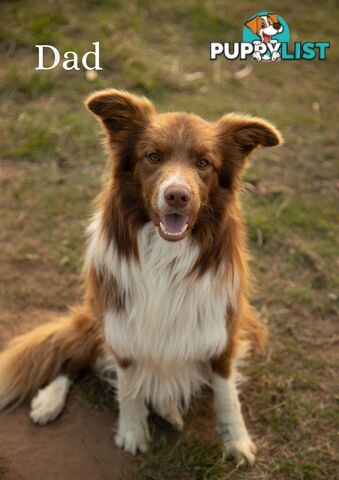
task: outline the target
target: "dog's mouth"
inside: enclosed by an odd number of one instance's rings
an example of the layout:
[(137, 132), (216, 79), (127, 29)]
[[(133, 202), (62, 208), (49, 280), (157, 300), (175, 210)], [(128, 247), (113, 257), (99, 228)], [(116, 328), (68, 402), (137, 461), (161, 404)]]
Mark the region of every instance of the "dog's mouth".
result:
[(263, 34), (263, 38), (265, 43), (269, 43), (271, 38), (271, 35), (265, 34), (267, 33), (262, 32)]
[(188, 225), (188, 216), (176, 213), (167, 213), (161, 217), (158, 229), (159, 233), (161, 237), (168, 241), (178, 241), (183, 239), (187, 235)]

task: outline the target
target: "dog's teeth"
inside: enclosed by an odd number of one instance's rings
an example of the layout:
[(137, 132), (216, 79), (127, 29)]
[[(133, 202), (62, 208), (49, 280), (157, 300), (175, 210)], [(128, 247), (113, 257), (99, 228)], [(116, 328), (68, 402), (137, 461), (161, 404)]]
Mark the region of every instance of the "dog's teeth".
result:
[(177, 236), (181, 235), (187, 230), (188, 226), (188, 224), (185, 224), (181, 231), (177, 233), (173, 233), (169, 232), (166, 231), (165, 227), (161, 221), (160, 223), (160, 228), (162, 231), (164, 233), (169, 236)]

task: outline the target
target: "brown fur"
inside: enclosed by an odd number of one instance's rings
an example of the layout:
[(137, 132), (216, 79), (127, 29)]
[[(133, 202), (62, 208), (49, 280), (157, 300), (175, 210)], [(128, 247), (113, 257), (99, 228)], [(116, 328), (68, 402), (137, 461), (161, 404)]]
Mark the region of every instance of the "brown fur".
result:
[[(213, 369), (223, 376), (230, 374), (233, 359), (245, 343), (251, 342), (255, 351), (262, 350), (267, 336), (266, 328), (257, 318), (248, 301), (248, 275), (245, 235), (239, 208), (238, 193), (241, 186), (241, 176), (247, 156), (258, 146), (274, 146), (283, 142), (279, 132), (264, 120), (241, 115), (230, 114), (224, 116), (217, 122), (209, 123), (194, 115), (181, 113), (157, 114), (148, 101), (113, 90), (90, 96), (87, 107), (100, 118), (106, 131), (111, 158), (111, 176), (104, 191), (99, 200), (99, 206), (104, 209), (105, 228), (116, 241), (122, 255), (137, 255), (136, 240), (138, 229), (151, 218), (155, 224), (159, 223), (156, 200), (161, 182), (170, 176), (179, 166), (181, 174), (190, 186), (193, 198), (188, 212), (193, 218), (190, 230), (192, 237), (199, 243), (201, 252), (194, 269), (202, 275), (211, 268), (217, 269), (223, 262), (231, 266), (231, 272), (240, 272), (240, 291), (237, 308), (226, 313), (229, 343), (222, 355), (212, 360)], [(163, 162), (160, 167), (144, 160), (151, 151), (159, 151)], [(193, 163), (201, 157), (209, 159), (210, 166), (206, 171), (197, 171)], [(136, 113), (129, 117), (125, 113), (132, 110)], [(124, 144), (128, 137), (128, 151)], [(119, 219), (114, 217), (119, 211)]]
[(251, 347), (253, 353), (259, 353), (263, 351), (266, 345), (267, 339), (267, 328), (257, 317), (256, 313), (244, 298), (240, 302), (237, 312), (231, 307), (227, 313), (227, 324), (229, 341), (226, 348), (219, 357), (212, 358), (211, 363), (212, 369), (222, 377), (229, 377), (232, 372), (233, 363), (235, 358), (243, 358), (244, 354), (246, 357)]
[(15, 401), (20, 402), (37, 391), (42, 386), (54, 378), (59, 372), (66, 371), (73, 376), (82, 369), (94, 364), (95, 360), (100, 354), (103, 343), (101, 328), (88, 313), (80, 309), (75, 309), (68, 317), (41, 326), (26, 334), (16, 337), (8, 346), (6, 350), (0, 353), (0, 409)]
[[(229, 375), (233, 360), (243, 343), (249, 340), (258, 348), (263, 346), (266, 336), (265, 328), (256, 318), (248, 302), (248, 275), (245, 235), (239, 208), (238, 192), (241, 186), (241, 176), (247, 156), (258, 146), (273, 146), (281, 143), (281, 136), (273, 126), (261, 119), (238, 115), (226, 115), (216, 122), (207, 122), (194, 114), (180, 113), (157, 114), (152, 104), (146, 99), (115, 90), (96, 92), (88, 98), (87, 107), (100, 119), (106, 132), (109, 155), (107, 183), (95, 202), (95, 208), (103, 212), (103, 228), (108, 242), (113, 239), (120, 255), (127, 259), (138, 258), (137, 234), (142, 225), (151, 220), (159, 226), (159, 211), (155, 200), (162, 181), (178, 167), (192, 190), (192, 200), (185, 211), (190, 221), (187, 232), (200, 247), (200, 255), (192, 272), (201, 275), (211, 269), (215, 270), (223, 263), (229, 266), (228, 272), (231, 276), (238, 272), (240, 284), (238, 305), (225, 312), (229, 342), (225, 352), (218, 358), (211, 359), (213, 369), (223, 376)], [(108, 306), (118, 311), (125, 308), (125, 300), (111, 272), (98, 272), (91, 266), (86, 272), (84, 308), (75, 311), (65, 320), (46, 325), (14, 340), (0, 356), (0, 408), (15, 400), (21, 400), (34, 392), (65, 368), (73, 371), (93, 365), (105, 348), (101, 324), (102, 316)], [(151, 164), (148, 159), (152, 151), (161, 152), (161, 165)], [(116, 359), (122, 368), (128, 368), (130, 359)], [(201, 159), (209, 160), (206, 168), (196, 167)]]

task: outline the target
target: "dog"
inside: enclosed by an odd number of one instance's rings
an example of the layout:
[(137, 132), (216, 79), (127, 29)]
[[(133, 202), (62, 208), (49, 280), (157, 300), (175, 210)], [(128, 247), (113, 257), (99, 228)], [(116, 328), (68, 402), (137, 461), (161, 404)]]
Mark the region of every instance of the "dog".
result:
[[(263, 43), (266, 47), (268, 43), (272, 45), (278, 43), (276, 39), (272, 39), (273, 36), (283, 31), (283, 27), (281, 23), (280, 23), (276, 14), (269, 13), (269, 14), (262, 16), (257, 16), (244, 24), (255, 34), (260, 37), (260, 41), (258, 40), (253, 41), (253, 44), (258, 45)], [(265, 61), (275, 61), (280, 59), (280, 53), (276, 51), (273, 51), (272, 55), (266, 54), (262, 55), (257, 51), (253, 53), (253, 58), (258, 61), (264, 60)]]
[(113, 371), (116, 375), (119, 417), (115, 441), (117, 446), (133, 454), (147, 451), (150, 440), (147, 418), (149, 406), (180, 430), (183, 426), (183, 416), (193, 396), (206, 384), (213, 390), (217, 429), (225, 445), (225, 452), (239, 461), (255, 462), (255, 447), (245, 425), (237, 392), (238, 367), (241, 359), (265, 345), (266, 329), (248, 302), (249, 278), (244, 228), (239, 209), (239, 195), (242, 174), (248, 155), (259, 146), (270, 147), (282, 144), (282, 136), (275, 127), (263, 119), (237, 114), (228, 114), (211, 123), (191, 113), (159, 113), (148, 99), (122, 91), (110, 89), (93, 93), (85, 103), (105, 130), (108, 153), (107, 180), (95, 203), (94, 214), (87, 231), (88, 239), (83, 273), (85, 286), (84, 302), (63, 319), (43, 325), (28, 333), (14, 339), (0, 355), (0, 409), (33, 395), (30, 415), (33, 422), (42, 425), (53, 420), (62, 412), (71, 384), (82, 369), (90, 367), (109, 381)]

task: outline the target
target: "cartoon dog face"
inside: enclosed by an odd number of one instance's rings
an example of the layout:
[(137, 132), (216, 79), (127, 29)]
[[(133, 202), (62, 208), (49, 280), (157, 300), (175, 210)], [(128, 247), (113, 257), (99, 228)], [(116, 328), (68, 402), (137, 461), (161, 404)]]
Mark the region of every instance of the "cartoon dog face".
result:
[(279, 21), (276, 14), (266, 14), (268, 15), (254, 17), (254, 18), (244, 24), (252, 31), (252, 32), (260, 37), (262, 42), (269, 43), (271, 39), (271, 37), (283, 31), (283, 27)]

